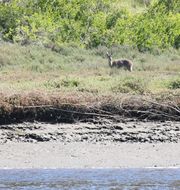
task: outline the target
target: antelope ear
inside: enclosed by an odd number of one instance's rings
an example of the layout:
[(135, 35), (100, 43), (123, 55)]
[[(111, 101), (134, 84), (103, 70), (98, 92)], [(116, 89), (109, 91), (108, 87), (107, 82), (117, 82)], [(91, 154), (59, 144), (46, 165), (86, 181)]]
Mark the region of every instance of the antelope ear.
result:
[(110, 55), (107, 51), (106, 54), (107, 56), (111, 56)]

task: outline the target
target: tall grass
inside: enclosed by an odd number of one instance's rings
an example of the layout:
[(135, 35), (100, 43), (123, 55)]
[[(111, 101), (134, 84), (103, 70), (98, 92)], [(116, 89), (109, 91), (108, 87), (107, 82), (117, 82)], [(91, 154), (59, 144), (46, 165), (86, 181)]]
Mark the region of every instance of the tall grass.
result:
[[(0, 91), (11, 91), (9, 92), (38, 90), (47, 91), (69, 91), (86, 92), (94, 94), (116, 94), (120, 93), (139, 94), (144, 94), (166, 92), (175, 92), (179, 93), (180, 63), (180, 51), (172, 49), (161, 52), (160, 51), (148, 52), (143, 53), (132, 47), (120, 46), (113, 47), (109, 49), (105, 47), (99, 47), (95, 49), (91, 49), (87, 50), (73, 45), (63, 46), (59, 46), (54, 50), (47, 48), (32, 45), (28, 46), (22, 46), (15, 44), (4, 43), (0, 45), (0, 81)], [(134, 68), (133, 72), (129, 72), (122, 69), (113, 68), (109, 68), (106, 55), (106, 51), (109, 51), (113, 53), (113, 58), (128, 58), (134, 62)]]

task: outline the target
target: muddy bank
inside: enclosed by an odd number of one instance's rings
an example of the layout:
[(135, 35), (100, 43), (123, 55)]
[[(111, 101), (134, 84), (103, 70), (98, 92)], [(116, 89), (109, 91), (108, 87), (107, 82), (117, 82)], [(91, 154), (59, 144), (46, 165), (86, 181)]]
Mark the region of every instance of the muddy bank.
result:
[(96, 106), (88, 108), (86, 106), (78, 105), (65, 105), (56, 107), (48, 106), (32, 106), (16, 107), (12, 108), (12, 110), (7, 112), (3, 110), (0, 114), (0, 125), (5, 124), (17, 123), (26, 122), (32, 122), (36, 121), (43, 122), (66, 123), (72, 123), (83, 120), (84, 121), (95, 120), (101, 118), (113, 119), (116, 121), (121, 121), (131, 118), (132, 120), (149, 121), (180, 121), (180, 110), (174, 110), (174, 108), (169, 108), (153, 107), (155, 108), (139, 106), (138, 108), (130, 104), (122, 108), (116, 105), (103, 105), (97, 108)]
[(72, 124), (67, 124), (63, 123), (59, 124), (39, 123), (26, 123), (6, 125), (0, 125), (0, 143), (15, 142), (33, 142), (31, 143), (53, 141), (65, 143), (79, 142), (96, 143), (100, 142), (105, 144), (111, 142), (116, 143), (120, 143), (124, 142), (129, 143), (147, 143), (172, 142), (176, 142), (176, 143), (180, 141), (180, 122), (149, 122), (133, 121), (115, 122), (111, 120), (106, 119), (100, 120), (93, 123), (87, 123), (80, 122)]
[(0, 94), (0, 125), (5, 124), (25, 122), (30, 122), (37, 121), (42, 122), (67, 123), (71, 123), (83, 120), (84, 121), (95, 120), (99, 118), (113, 119), (116, 121), (122, 121), (128, 118), (150, 121), (180, 121), (180, 98), (177, 96), (168, 97), (164, 99), (161, 96), (161, 98), (142, 95), (120, 95), (106, 96), (102, 95), (100, 96), (92, 94), (86, 93), (65, 93), (67, 94), (59, 93), (51, 94), (39, 92), (34, 93), (13, 94), (12, 95)]
[(61, 123), (57, 124), (43, 123), (26, 123), (6, 125), (0, 125), (0, 168), (54, 168), (118, 168), (123, 167), (127, 168), (162, 167), (180, 167), (180, 122), (150, 122), (132, 121), (116, 122), (107, 119), (105, 120), (102, 119), (93, 123), (79, 122), (73, 124)]

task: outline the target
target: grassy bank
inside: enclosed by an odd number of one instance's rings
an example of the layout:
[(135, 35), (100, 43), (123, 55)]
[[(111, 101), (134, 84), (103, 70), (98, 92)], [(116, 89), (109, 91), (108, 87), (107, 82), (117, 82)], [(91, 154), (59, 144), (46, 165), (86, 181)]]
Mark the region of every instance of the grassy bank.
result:
[[(180, 93), (180, 51), (172, 49), (162, 52), (155, 50), (151, 53), (141, 53), (136, 48), (121, 46), (108, 49), (105, 47), (99, 47), (95, 49), (88, 50), (80, 48), (74, 45), (50, 47), (45, 48), (40, 46), (21, 46), (16, 44), (2, 43), (0, 46), (0, 84), (1, 100), (0, 104), (1, 108), (1, 122), (8, 122), (9, 118), (15, 118), (12, 120), (18, 120), (22, 117), (27, 118), (40, 118), (46, 116), (49, 118), (51, 113), (58, 121), (56, 113), (62, 114), (62, 110), (56, 111), (60, 109), (79, 112), (88, 112), (107, 115), (111, 113), (121, 115), (132, 116), (146, 118), (155, 118), (157, 115), (170, 116), (169, 119), (179, 119)], [(132, 60), (134, 64), (134, 68), (133, 72), (129, 72), (122, 69), (109, 68), (106, 53), (107, 50), (113, 52), (113, 57), (118, 58), (123, 57)], [(68, 116), (73, 117), (71, 112)], [(81, 115), (77, 114), (77, 118)], [(67, 112), (64, 113), (67, 117)], [(157, 111), (158, 109), (163, 112)]]

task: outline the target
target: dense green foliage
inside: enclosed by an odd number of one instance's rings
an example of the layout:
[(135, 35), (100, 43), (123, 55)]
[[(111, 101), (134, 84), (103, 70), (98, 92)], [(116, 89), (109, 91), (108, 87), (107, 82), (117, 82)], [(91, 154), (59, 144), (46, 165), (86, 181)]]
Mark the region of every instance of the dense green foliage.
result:
[[(114, 6), (119, 2), (116, 0), (70, 0), (21, 0), (13, 0), (8, 3), (0, 3), (0, 33), (3, 40), (18, 42), (23, 44), (35, 42), (36, 43), (41, 43), (50, 46), (53, 44), (74, 43), (88, 47), (96, 47), (100, 45), (110, 46), (118, 44), (137, 46), (140, 50), (153, 49), (154, 47), (163, 48), (174, 47), (179, 49), (180, 43), (180, 5), (177, 0), (154, 0), (145, 11), (135, 14), (119, 6)], [(143, 1), (137, 0), (137, 4)]]

